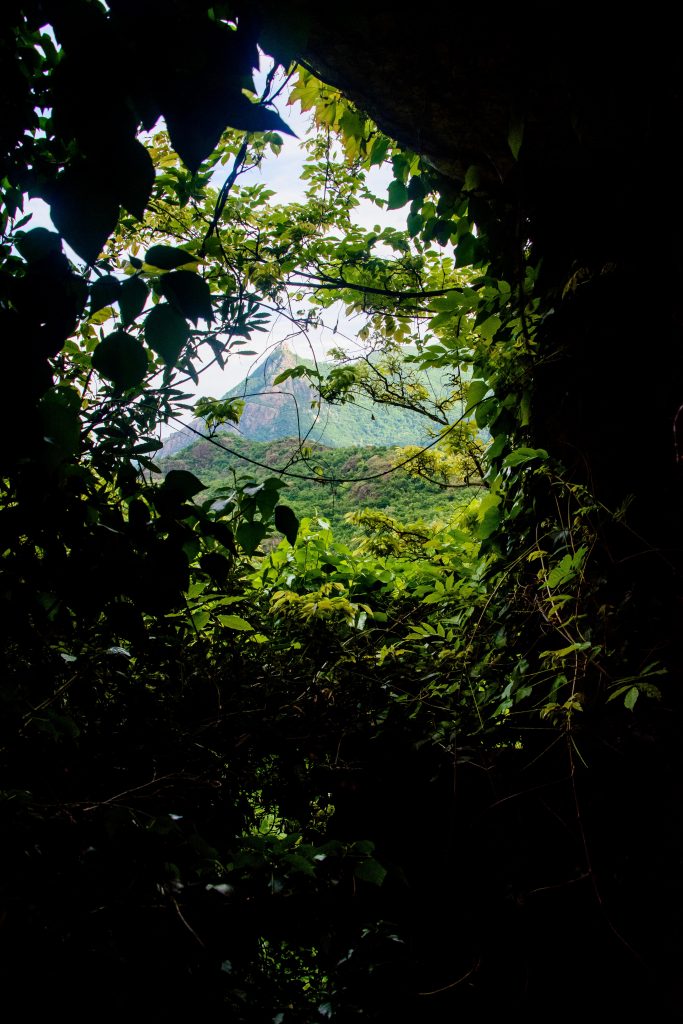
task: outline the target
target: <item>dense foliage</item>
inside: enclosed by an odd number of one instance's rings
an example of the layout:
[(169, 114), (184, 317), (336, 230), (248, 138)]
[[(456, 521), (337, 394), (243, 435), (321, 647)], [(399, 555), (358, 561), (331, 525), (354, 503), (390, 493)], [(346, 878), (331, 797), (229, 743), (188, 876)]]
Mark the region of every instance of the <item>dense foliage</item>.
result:
[(365, 508), (383, 512), (385, 528), (390, 529), (391, 520), (397, 520), (396, 529), (430, 524), (438, 520), (443, 524), (452, 519), (458, 504), (467, 503), (481, 487), (467, 487), (462, 483), (444, 483), (442, 478), (425, 479), (395, 468), (395, 463), (404, 457), (402, 451), (375, 446), (332, 448), (317, 444), (302, 445), (297, 438), (285, 438), (277, 442), (249, 441), (238, 437), (230, 439), (230, 449), (205, 441), (200, 441), (167, 460), (159, 460), (161, 469), (166, 471), (181, 470), (193, 472), (207, 485), (207, 498), (224, 499), (242, 486), (259, 485), (286, 466), (287, 489), (281, 493), (298, 517), (322, 517), (330, 523), (336, 539), (348, 542), (359, 532), (353, 522)]
[[(0, 308), (10, 379), (22, 395), (21, 426), (3, 456), (2, 501), (2, 873), (0, 934), (4, 999), (31, 1010), (227, 1013), (241, 1021), (392, 1020), (402, 1013), (436, 1021), (455, 1011), (544, 1008), (568, 987), (577, 1006), (596, 987), (616, 1006), (672, 1006), (679, 941), (676, 919), (680, 846), (677, 766), (670, 741), (677, 724), (670, 631), (677, 556), (651, 542), (643, 505), (585, 473), (555, 417), (553, 375), (567, 357), (569, 327), (583, 296), (578, 270), (561, 295), (544, 285), (543, 245), (526, 237), (508, 203), (479, 188), (475, 173), (459, 186), (384, 135), (337, 90), (294, 67), (292, 99), (314, 113), (305, 202), (281, 205), (262, 186), (240, 185), (241, 172), (279, 149), (286, 125), (271, 105), (280, 86), (273, 72), (259, 97), (253, 85), (257, 38), (286, 62), (298, 46), (221, 4), (25, 0), (10, 6), (0, 46), (2, 89)], [(286, 370), (285, 379), (305, 375), (328, 401), (349, 402), (355, 395), (423, 412), (435, 431), (431, 447), (391, 457), (407, 473), (443, 483), (443, 496), (482, 476), (485, 486), (470, 503), (444, 498), (439, 522), (399, 504), (386, 456), (293, 450), (269, 473), (271, 454), (248, 448), (258, 466), (216, 494), (217, 471), (195, 473), (179, 463), (161, 478), (154, 460), (160, 432), (189, 402), (184, 388), (209, 358), (222, 363), (277, 313), (303, 333), (341, 303), (354, 316), (380, 375), (341, 361), (329, 375), (308, 364)], [(285, 480), (314, 461), (312, 478), (335, 481), (355, 498), (354, 540), (342, 543), (303, 492), (290, 506)], [(390, 160), (389, 209), (407, 208), (407, 229), (363, 230), (351, 216), (361, 199), (381, 205), (368, 186), (368, 171)], [(362, 510), (375, 471), (387, 475), (392, 515)], [(202, 403), (207, 429), (240, 419), (239, 399)], [(56, 231), (30, 226), (28, 198), (48, 201)], [(442, 373), (449, 393), (426, 394), (420, 373)], [(513, 163), (520, 157), (522, 135), (510, 130)]]

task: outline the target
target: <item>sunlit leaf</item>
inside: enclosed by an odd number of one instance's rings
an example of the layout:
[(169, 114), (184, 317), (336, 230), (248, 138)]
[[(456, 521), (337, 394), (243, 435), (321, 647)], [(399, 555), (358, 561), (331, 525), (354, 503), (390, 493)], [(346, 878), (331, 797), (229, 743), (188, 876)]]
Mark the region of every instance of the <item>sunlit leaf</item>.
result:
[(544, 449), (536, 449), (524, 447), (520, 447), (507, 455), (503, 461), (503, 465), (509, 467), (514, 467), (532, 461), (543, 461), (548, 459), (548, 452)]

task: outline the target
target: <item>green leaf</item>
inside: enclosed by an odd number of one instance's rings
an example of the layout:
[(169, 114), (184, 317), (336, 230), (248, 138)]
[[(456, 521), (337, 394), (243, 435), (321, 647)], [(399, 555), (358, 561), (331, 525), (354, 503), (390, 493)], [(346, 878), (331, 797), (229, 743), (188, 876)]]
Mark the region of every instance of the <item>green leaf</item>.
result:
[(455, 226), (451, 220), (439, 219), (436, 224), (432, 235), (441, 246), (445, 246), (449, 241)]
[(93, 351), (92, 364), (95, 370), (118, 387), (124, 390), (135, 387), (142, 383), (147, 372), (148, 364), (147, 355), (142, 345), (134, 338), (123, 331), (116, 331), (104, 339)]
[(292, 130), (275, 111), (260, 104), (253, 103), (236, 87), (228, 91), (223, 87), (223, 83), (215, 82), (221, 92), (220, 103), (216, 103), (216, 96), (194, 96), (194, 102), (188, 102), (188, 93), (191, 89), (190, 82), (182, 91), (183, 95), (170, 101), (166, 99), (162, 107), (172, 145), (190, 171), (195, 172), (214, 150), (227, 126), (247, 132), (268, 132), (275, 131), (296, 137)]
[(111, 305), (118, 298), (121, 287), (121, 283), (112, 275), (105, 275), (94, 282), (90, 288), (90, 311), (91, 315), (106, 307)]
[(486, 449), (485, 456), (487, 461), (489, 462), (493, 459), (497, 458), (502, 452), (508, 440), (507, 434), (500, 434), (494, 438), (494, 439), (490, 446)]
[(169, 273), (163, 276), (159, 282), (157, 289), (182, 316), (192, 321), (196, 325), (199, 318), (212, 322), (213, 314), (210, 289), (207, 282), (194, 272), (181, 270)]
[(410, 237), (415, 237), (420, 231), (424, 222), (423, 217), (418, 213), (410, 213), (407, 218), (407, 229)]
[(511, 117), (510, 122), (507, 139), (510, 150), (515, 160), (518, 160), (524, 134), (524, 122), (523, 118), (517, 117)]
[(278, 531), (282, 532), (290, 544), (294, 546), (297, 538), (299, 527), (299, 520), (291, 508), (285, 505), (277, 505), (274, 511), (275, 525)]
[(160, 304), (152, 309), (147, 315), (144, 329), (146, 342), (152, 350), (159, 354), (167, 365), (174, 366), (188, 340), (189, 332), (185, 319), (167, 304)]
[(149, 293), (146, 285), (139, 276), (135, 276), (127, 279), (121, 286), (118, 301), (124, 327), (129, 326), (143, 310)]
[(158, 244), (153, 246), (147, 251), (144, 262), (147, 264), (162, 270), (173, 270), (179, 267), (197, 263), (197, 259), (194, 255), (182, 249), (165, 245)]
[(486, 512), (477, 529), (477, 536), (481, 539), (486, 539), (492, 535), (497, 529), (500, 524), (501, 516), (500, 511), (498, 507), (491, 507)]
[(473, 264), (477, 258), (477, 240), (471, 233), (467, 232), (459, 240), (456, 250), (456, 267), (460, 268)]
[(500, 406), (498, 399), (494, 396), (490, 396), (481, 400), (476, 408), (475, 415), (475, 421), (478, 427), (485, 427), (495, 418), (498, 413)]
[(371, 156), (370, 160), (371, 166), (382, 164), (385, 160), (390, 146), (390, 141), (388, 137), (378, 134), (372, 142), (370, 152)]
[(246, 620), (236, 615), (218, 615), (217, 617), (219, 622), (224, 626), (233, 630), (248, 631), (253, 631), (253, 626)]
[(77, 254), (87, 263), (94, 263), (102, 250), (110, 234), (115, 230), (119, 215), (119, 201), (112, 188), (103, 183), (102, 166), (97, 162), (83, 161), (79, 166), (65, 170), (54, 185), (49, 196), (52, 220), (59, 233)]
[(470, 382), (467, 392), (467, 405), (466, 412), (469, 412), (482, 401), (484, 397), (490, 389), (488, 382), (479, 379), (475, 379)]
[(236, 534), (237, 540), (248, 556), (255, 553), (260, 543), (266, 535), (266, 528), (259, 522), (244, 522), (237, 527)]
[(632, 711), (634, 708), (640, 694), (639, 688), (636, 686), (632, 686), (626, 693), (624, 699), (624, 704), (627, 709)]
[(117, 147), (113, 169), (118, 190), (118, 199), (128, 212), (139, 220), (143, 219), (155, 180), (155, 171), (152, 159), (146, 148), (136, 139), (128, 139), (124, 146), (120, 141)]
[(388, 187), (388, 202), (387, 209), (392, 210), (397, 209), (402, 207), (408, 203), (409, 199), (408, 191), (405, 185), (401, 181), (393, 180)]
[(486, 340), (492, 340), (501, 325), (501, 319), (497, 316), (491, 316), (477, 326), (477, 333)]
[(307, 368), (301, 365), (297, 365), (297, 366), (289, 368), (285, 370), (274, 378), (273, 382), (273, 386), (278, 385), (291, 378), (298, 378), (304, 375), (308, 372)]
[(372, 858), (368, 858), (357, 864), (354, 870), (355, 877), (363, 881), (379, 886), (381, 886), (387, 874), (387, 870), (378, 862)]
[(34, 262), (61, 251), (61, 239), (56, 233), (41, 227), (31, 230), (21, 235), (16, 242), (16, 248), (25, 260), (29, 262)]
[(162, 486), (167, 491), (172, 492), (180, 497), (184, 501), (189, 499), (201, 491), (206, 489), (206, 486), (195, 476), (191, 472), (183, 470), (171, 470), (166, 476)]
[(39, 409), (43, 434), (48, 443), (54, 446), (60, 456), (69, 456), (77, 453), (80, 442), (80, 396), (73, 388), (64, 385), (51, 388), (40, 400)]
[(311, 876), (315, 875), (314, 865), (305, 857), (295, 853), (289, 853), (284, 856), (283, 860), (292, 871), (302, 873)]
[(548, 452), (544, 449), (536, 449), (524, 447), (520, 447), (507, 455), (503, 462), (503, 466), (514, 467), (535, 460), (541, 460), (543, 461), (548, 459)]
[(473, 191), (479, 188), (481, 176), (480, 168), (476, 165), (470, 165), (466, 173), (463, 189), (466, 192)]

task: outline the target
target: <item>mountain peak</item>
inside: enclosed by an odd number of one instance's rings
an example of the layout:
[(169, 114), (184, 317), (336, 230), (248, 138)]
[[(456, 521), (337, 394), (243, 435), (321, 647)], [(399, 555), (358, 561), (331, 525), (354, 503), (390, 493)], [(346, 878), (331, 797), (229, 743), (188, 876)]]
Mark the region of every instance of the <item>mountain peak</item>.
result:
[[(226, 424), (221, 431), (237, 432), (246, 438), (254, 440), (273, 440), (295, 436), (310, 442), (317, 441), (332, 447), (375, 445), (400, 446), (425, 443), (430, 437), (428, 426), (424, 418), (412, 410), (373, 405), (367, 401), (349, 402), (339, 405), (330, 405), (320, 401), (320, 394), (307, 377), (293, 376), (274, 386), (274, 381), (285, 371), (301, 363), (314, 366), (312, 361), (298, 355), (284, 340), (274, 345), (268, 354), (241, 383), (230, 390), (223, 398), (242, 398), (246, 402), (238, 425)], [(186, 429), (182, 429), (165, 440), (163, 450), (164, 457), (180, 450), (195, 441), (196, 435)], [(330, 364), (320, 362), (317, 367), (323, 375), (330, 368)], [(201, 431), (205, 428), (201, 420), (193, 420), (192, 427)]]
[[(280, 373), (295, 366), (299, 360), (298, 356), (289, 346), (285, 340), (277, 343), (262, 362), (255, 368), (253, 376), (259, 378), (265, 384), (269, 384)], [(227, 394), (233, 394), (234, 389)]]

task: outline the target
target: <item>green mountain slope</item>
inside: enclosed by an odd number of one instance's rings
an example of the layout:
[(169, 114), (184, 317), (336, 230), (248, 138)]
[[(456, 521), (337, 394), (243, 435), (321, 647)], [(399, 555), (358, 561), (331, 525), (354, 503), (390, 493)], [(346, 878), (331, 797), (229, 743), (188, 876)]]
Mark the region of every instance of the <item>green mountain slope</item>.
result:
[[(335, 448), (314, 444), (308, 446), (309, 454), (303, 458), (297, 441), (293, 438), (271, 441), (250, 441), (238, 436), (218, 439), (239, 454), (232, 454), (207, 441), (200, 441), (160, 463), (163, 470), (184, 469), (196, 474), (209, 489), (203, 496), (219, 495), (222, 489), (248, 478), (258, 482), (288, 466), (292, 472), (314, 478), (318, 475), (348, 482), (330, 484), (314, 479), (299, 479), (286, 476), (287, 488), (282, 491), (282, 500), (294, 509), (298, 517), (318, 515), (330, 521), (336, 537), (347, 542), (358, 532), (357, 528), (345, 522), (345, 514), (366, 508), (377, 509), (403, 522), (448, 520), (460, 504), (471, 499), (474, 489), (445, 489), (420, 479), (412, 479), (402, 469), (391, 472), (394, 450), (386, 446)], [(242, 459), (240, 455), (263, 465), (256, 466)]]
[[(426, 443), (429, 439), (429, 421), (417, 412), (373, 403), (366, 399), (335, 406), (319, 400), (318, 392), (305, 377), (289, 378), (276, 385), (274, 381), (281, 374), (299, 364), (313, 366), (282, 343), (243, 381), (224, 396), (244, 399), (245, 407), (238, 427), (227, 425), (221, 431), (255, 441), (270, 441), (293, 436), (307, 442), (316, 441), (330, 447), (349, 447), (362, 445), (401, 446)], [(163, 456), (169, 456), (193, 443), (197, 435), (185, 428), (170, 435), (164, 442)], [(444, 392), (444, 383), (423, 374), (425, 386), (436, 395)], [(190, 424), (195, 430), (204, 431), (203, 421), (196, 419)], [(320, 373), (328, 372), (332, 364), (318, 363)]]

